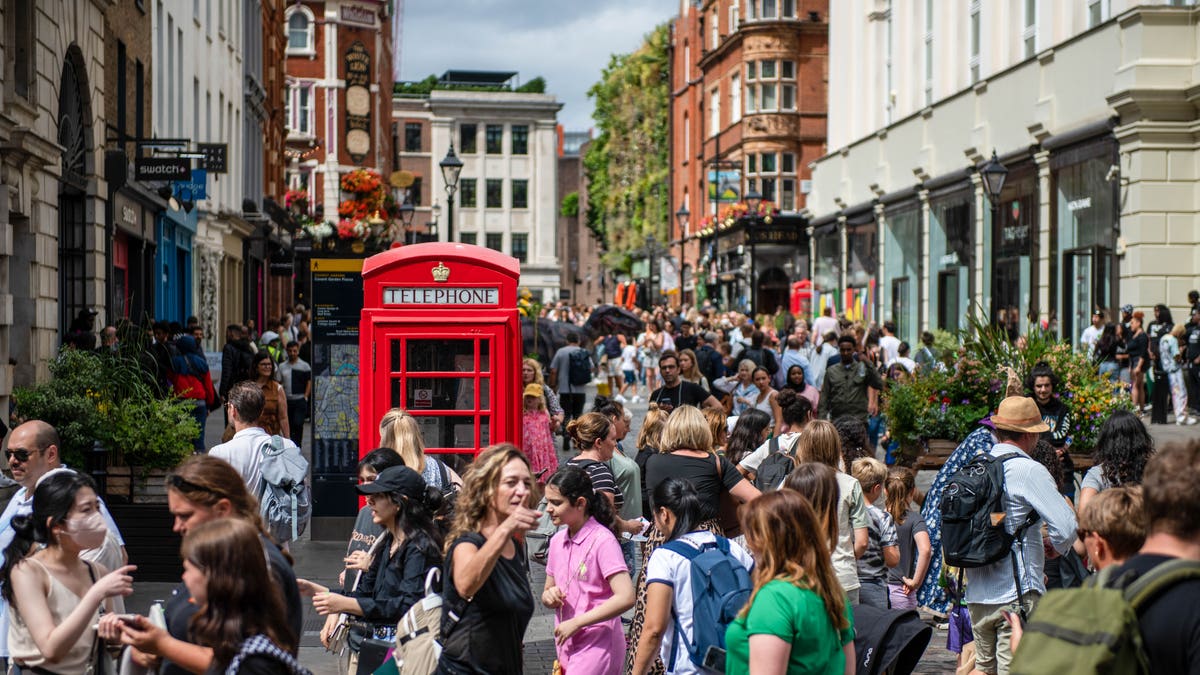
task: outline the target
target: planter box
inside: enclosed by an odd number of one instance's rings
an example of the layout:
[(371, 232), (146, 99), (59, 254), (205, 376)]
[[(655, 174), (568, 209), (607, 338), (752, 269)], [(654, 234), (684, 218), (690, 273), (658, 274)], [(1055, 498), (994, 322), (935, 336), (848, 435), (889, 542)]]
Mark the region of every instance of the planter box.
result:
[(167, 502), (165, 480), (168, 470), (156, 469), (145, 472), (135, 467), (121, 466), (114, 466), (107, 469), (107, 481), (105, 499), (109, 502), (122, 502), (132, 504), (157, 504), (165, 506)]

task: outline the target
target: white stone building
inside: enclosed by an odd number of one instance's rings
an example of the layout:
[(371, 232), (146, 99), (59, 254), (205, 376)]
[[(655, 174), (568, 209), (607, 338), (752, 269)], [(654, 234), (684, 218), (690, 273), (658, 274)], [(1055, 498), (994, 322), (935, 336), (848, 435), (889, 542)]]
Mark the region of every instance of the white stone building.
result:
[[(551, 94), (449, 90), (433, 90), (427, 103), (431, 114), (431, 162), (432, 199), (445, 203), (445, 183), (438, 165), (452, 146), (464, 164), (453, 208), (453, 240), (497, 249), (521, 260), (520, 285), (548, 304), (559, 299), (560, 267), (556, 243), (556, 222), (558, 210), (556, 113), (563, 106)], [(443, 207), (439, 219), (438, 236), (440, 241), (448, 241), (449, 213)]]
[[(1076, 343), (1095, 306), (1110, 312), (1126, 302), (1147, 311), (1159, 301), (1168, 304), (1182, 321), (1187, 292), (1200, 281), (1200, 194), (1196, 190), (1200, 145), (1195, 133), (1200, 105), (1200, 10), (1182, 2), (1135, 5), (1123, 0), (973, 0), (969, 2), (850, 0), (831, 3), (828, 154), (814, 162), (810, 201), (814, 286), (873, 320), (895, 319), (903, 339), (915, 340), (922, 328), (957, 328), (971, 307), (980, 307), (989, 320), (1023, 331), (1033, 322), (1045, 323)], [(979, 172), (995, 149), (1009, 174), (994, 213)]]

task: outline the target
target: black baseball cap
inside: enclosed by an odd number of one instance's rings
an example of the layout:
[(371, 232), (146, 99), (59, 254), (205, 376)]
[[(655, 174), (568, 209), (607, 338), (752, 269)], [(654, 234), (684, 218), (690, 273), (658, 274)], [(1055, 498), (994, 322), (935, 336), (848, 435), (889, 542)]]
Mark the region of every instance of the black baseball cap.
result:
[(358, 493), (365, 495), (385, 493), (397, 493), (416, 500), (423, 499), (426, 487), (426, 483), (420, 474), (405, 466), (393, 466), (385, 469), (377, 475), (374, 481), (356, 486)]

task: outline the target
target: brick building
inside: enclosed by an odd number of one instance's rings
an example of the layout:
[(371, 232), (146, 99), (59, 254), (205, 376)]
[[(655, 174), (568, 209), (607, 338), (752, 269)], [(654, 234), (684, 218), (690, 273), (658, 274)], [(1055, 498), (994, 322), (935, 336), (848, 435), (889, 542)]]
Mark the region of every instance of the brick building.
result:
[[(808, 276), (808, 238), (799, 211), (804, 208), (809, 163), (824, 154), (826, 125), (828, 29), (828, 0), (710, 0), (701, 3), (683, 2), (673, 26), (671, 99), (672, 209), (688, 208), (688, 223), (672, 222), (671, 254), (684, 259), (684, 301), (695, 302), (707, 296), (725, 308), (774, 312), (776, 305), (787, 305), (791, 284)], [(760, 193), (763, 205), (778, 211), (769, 219), (741, 218), (725, 219), (725, 210)]]

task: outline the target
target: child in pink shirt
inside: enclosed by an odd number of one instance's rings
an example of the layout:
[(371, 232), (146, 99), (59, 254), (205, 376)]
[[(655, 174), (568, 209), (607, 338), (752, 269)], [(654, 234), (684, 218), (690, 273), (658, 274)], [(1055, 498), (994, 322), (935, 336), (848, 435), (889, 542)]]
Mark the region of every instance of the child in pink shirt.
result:
[(559, 663), (569, 675), (615, 675), (623, 672), (626, 646), (625, 638), (619, 616), (634, 605), (635, 599), (633, 584), (616, 537), (611, 529), (615, 515), (607, 499), (593, 490), (590, 478), (582, 468), (568, 465), (556, 472), (547, 483), (545, 493), (548, 513), (559, 530), (551, 539), (547, 559), (545, 584), (542, 601), (547, 608), (556, 610), (555, 636)]
[(541, 483), (557, 469), (558, 461), (552, 432), (550, 428), (550, 416), (547, 410), (542, 386), (536, 383), (529, 383), (524, 390), (524, 402), (522, 448), (529, 460), (536, 479)]

